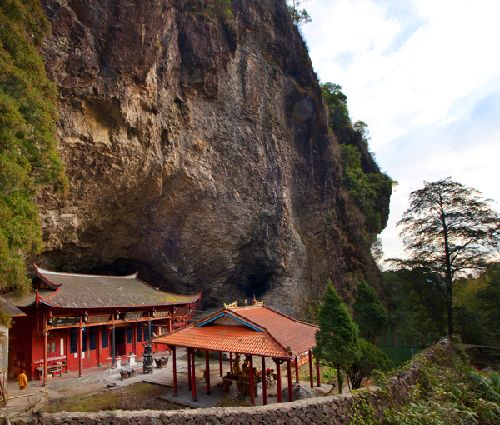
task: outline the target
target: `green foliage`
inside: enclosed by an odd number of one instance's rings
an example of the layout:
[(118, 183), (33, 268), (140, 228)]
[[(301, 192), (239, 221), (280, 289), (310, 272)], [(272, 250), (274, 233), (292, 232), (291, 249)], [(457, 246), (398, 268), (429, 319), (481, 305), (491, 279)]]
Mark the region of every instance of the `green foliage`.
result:
[(355, 301), (352, 306), (353, 308), (353, 317), (359, 329), (359, 335), (373, 343), (376, 337), (387, 331), (387, 312), (379, 300), (373, 288), (369, 286), (363, 278), (358, 285)]
[(492, 342), (499, 347), (500, 343), (500, 271), (497, 264), (493, 269), (487, 273), (484, 274), (484, 279), (486, 280), (486, 284), (478, 290), (477, 297), (481, 303), (481, 308), (489, 330), (492, 336)]
[(55, 135), (56, 107), (56, 87), (47, 78), (42, 60), (36, 49), (42, 46), (44, 36), (48, 29), (49, 25), (38, 2), (34, 0), (13, 0), (0, 3), (0, 209), (0, 290), (16, 290), (21, 293), (26, 292), (30, 284), (26, 276), (23, 252), (40, 252), (42, 247), (41, 232), (37, 210), (32, 201), (40, 186), (53, 185), (55, 189), (66, 191), (68, 184), (56, 147)]
[(340, 369), (347, 369), (358, 356), (358, 329), (347, 309), (346, 305), (342, 301), (332, 284), (331, 280), (329, 280), (323, 299), (322, 305), (318, 315), (318, 321), (319, 329), (316, 334), (316, 341), (317, 345), (314, 354), (321, 362), (329, 366), (337, 368), (337, 376), (339, 387), (339, 391), (342, 387), (342, 379)]
[(445, 290), (441, 279), (429, 270), (420, 268), (412, 270), (401, 270), (394, 272), (387, 272), (383, 274), (383, 285), (386, 290), (391, 286), (391, 294), (386, 298), (392, 298), (393, 302), (388, 304), (390, 312), (389, 319), (391, 326), (398, 328), (398, 332), (401, 339), (405, 344), (409, 344), (416, 339), (435, 342), (442, 336), (446, 334)]
[(328, 120), (330, 129), (338, 135), (346, 134), (344, 130), (349, 129), (352, 136), (352, 129), (361, 136), (361, 142), (358, 147), (353, 143), (352, 138), (347, 137), (347, 143), (341, 143), (342, 150), (341, 155), (343, 174), (343, 183), (349, 194), (352, 197), (366, 219), (366, 230), (372, 235), (366, 244), (369, 248), (376, 239), (375, 235), (382, 231), (382, 216), (380, 212), (383, 208), (383, 204), (391, 195), (394, 182), (385, 174), (378, 172), (365, 172), (362, 167), (362, 150), (373, 157), (373, 153), (368, 151), (368, 143), (370, 138), (367, 124), (361, 121), (352, 124), (347, 105), (347, 96), (343, 93), (340, 85), (328, 82), (321, 85), (323, 96), (327, 104), (329, 113)]
[(398, 265), (411, 269), (420, 268), (429, 270), (435, 275), (440, 277), (446, 290), (446, 296), (448, 335), (453, 336), (452, 283), (455, 278), (468, 270), (485, 270), (487, 261), (498, 255), (500, 224), (499, 215), (490, 208), (490, 200), (482, 198), (480, 192), (447, 178), (436, 182), (424, 182), (424, 188), (410, 193), (410, 206), (397, 225), (402, 227), (401, 234), (408, 259), (393, 259)]
[(390, 377), (381, 378), (377, 383), (382, 389), (382, 393), (386, 395), (386, 403), (385, 420), (387, 424), (497, 424), (500, 420), (500, 411), (497, 374), (485, 375), (476, 371), (469, 366), (469, 361), (458, 343), (454, 348), (442, 345), (435, 346), (417, 355), (411, 363), (420, 365), (416, 384), (410, 387), (409, 391), (405, 398), (401, 401), (401, 395), (394, 391), (391, 385)]
[(349, 127), (352, 125), (347, 106), (347, 96), (342, 91), (342, 86), (328, 82), (321, 85), (323, 96), (327, 103), (329, 112), (329, 125), (332, 130), (342, 127)]
[[(389, 327), (398, 329), (398, 334), (404, 344), (410, 344), (416, 340), (434, 342), (447, 333), (446, 302), (446, 287), (441, 276), (437, 275), (428, 269), (417, 268), (383, 272), (381, 297), (387, 301)], [(459, 335), (464, 343), (481, 345), (500, 346), (500, 272), (498, 263), (489, 264), (487, 271), (476, 277), (470, 275), (465, 278), (456, 279), (453, 283), (453, 316), (455, 333)]]
[(470, 275), (466, 278), (458, 279), (453, 282), (453, 307), (455, 331), (460, 334), (463, 341), (467, 343), (481, 345), (492, 345), (496, 346), (500, 345), (500, 268), (498, 263), (493, 263), (488, 266), (487, 271), (476, 277)]
[(382, 228), (382, 219), (377, 207), (377, 203), (379, 199), (389, 196), (392, 192), (393, 181), (389, 177), (382, 173), (364, 173), (361, 164), (361, 153), (358, 147), (350, 145), (342, 144), (341, 147), (342, 151), (341, 156), (342, 162), (344, 183), (350, 196), (354, 199), (356, 203), (366, 218), (368, 231), (377, 234), (381, 232)]
[(349, 425), (375, 425), (379, 423), (375, 416), (376, 412), (368, 397), (367, 393), (358, 392), (354, 392), (353, 396), (353, 400), (350, 409), (351, 413), (349, 415)]
[(386, 372), (393, 369), (394, 366), (392, 362), (382, 350), (373, 344), (367, 341), (363, 338), (358, 338), (358, 345), (359, 343), (358, 357), (354, 363), (346, 370), (349, 379), (353, 389), (359, 389), (361, 386), (363, 378), (368, 376), (374, 370), (380, 370)]
[(310, 0), (287, 0), (287, 6), (291, 17), (294, 24), (298, 26), (311, 22), (312, 20), (306, 9), (299, 10), (298, 7), (303, 3)]
[(204, 12), (210, 14), (208, 15), (217, 14), (222, 16), (226, 19), (232, 18), (233, 16), (231, 9), (232, 7), (232, 0), (191, 0), (185, 5), (195, 12)]

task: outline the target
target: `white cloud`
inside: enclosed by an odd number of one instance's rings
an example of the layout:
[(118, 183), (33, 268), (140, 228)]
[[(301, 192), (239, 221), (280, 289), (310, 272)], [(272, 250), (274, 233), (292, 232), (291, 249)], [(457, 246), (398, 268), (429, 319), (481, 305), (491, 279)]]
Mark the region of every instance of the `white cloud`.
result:
[(497, 54), (500, 29), (494, 9), (496, 2), (485, 0), (417, 0), (413, 1), (393, 0), (313, 0), (305, 6), (314, 21), (302, 27), (313, 63), (321, 81), (340, 84), (347, 96), (350, 113), (354, 120), (360, 119), (368, 123), (372, 138), (371, 149), (377, 153), (377, 159), (383, 170), (401, 183), (391, 202), (391, 214), (389, 226), (383, 233), (384, 249), (389, 255), (402, 255), (394, 225), (406, 208), (409, 192), (421, 188), (423, 180), (433, 181), (450, 176), (464, 184), (477, 188), (486, 195), (500, 201), (500, 189), (496, 186), (497, 164), (500, 153), (498, 139), (500, 124), (497, 119), (500, 108), (500, 62)]

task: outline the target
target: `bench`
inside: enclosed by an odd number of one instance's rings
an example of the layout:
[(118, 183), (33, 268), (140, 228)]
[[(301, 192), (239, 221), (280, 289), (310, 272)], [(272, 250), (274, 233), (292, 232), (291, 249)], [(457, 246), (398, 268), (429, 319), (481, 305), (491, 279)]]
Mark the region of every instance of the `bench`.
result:
[[(62, 377), (62, 373), (63, 367), (66, 367), (66, 362), (61, 363), (63, 364), (55, 365), (49, 365), (47, 368), (47, 374), (50, 374), (55, 375), (59, 373), (59, 376)], [(43, 366), (39, 366), (35, 368), (38, 373), (38, 379), (41, 380), (43, 379), (43, 372), (44, 368)]]

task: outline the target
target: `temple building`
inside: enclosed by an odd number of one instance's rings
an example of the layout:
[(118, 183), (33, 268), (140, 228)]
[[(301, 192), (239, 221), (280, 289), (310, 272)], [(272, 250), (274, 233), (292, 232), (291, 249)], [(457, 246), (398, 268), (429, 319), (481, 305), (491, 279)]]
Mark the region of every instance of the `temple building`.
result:
[[(160, 335), (186, 326), (190, 318), (196, 315), (202, 294), (192, 295), (178, 295), (164, 292), (139, 280), (136, 273), (128, 276), (105, 276), (55, 272), (40, 268), (35, 265), (37, 276), (33, 281), (34, 291), (18, 300), (13, 292), (2, 296), (27, 315), (16, 318), (9, 335), (9, 371), (24, 368), (31, 379), (42, 379), (47, 383), (47, 373), (58, 374), (68, 371), (78, 371), (81, 377), (85, 368), (107, 365), (115, 365), (124, 356), (141, 356), (145, 344), (152, 335)], [(159, 345), (156, 349), (163, 350), (167, 347)]]

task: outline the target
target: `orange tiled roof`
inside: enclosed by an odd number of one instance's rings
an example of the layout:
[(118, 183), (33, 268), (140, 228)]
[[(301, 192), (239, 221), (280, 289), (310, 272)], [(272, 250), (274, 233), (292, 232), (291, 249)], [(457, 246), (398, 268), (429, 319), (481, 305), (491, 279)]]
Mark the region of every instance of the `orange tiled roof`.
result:
[[(237, 308), (224, 308), (197, 322), (186, 328), (182, 328), (154, 339), (154, 342), (178, 346), (228, 352), (237, 352), (256, 355), (283, 358), (288, 358), (301, 355), (313, 348), (316, 344), (315, 335), (318, 327), (298, 321), (274, 310), (264, 306), (250, 306)], [(225, 314), (232, 316), (242, 324), (235, 326), (226, 326), (217, 323), (217, 319)], [(287, 351), (288, 346), (291, 351), (291, 355)]]
[(154, 342), (159, 343), (192, 348), (197, 348), (205, 350), (240, 353), (269, 357), (286, 358), (290, 357), (285, 350), (264, 332), (258, 332), (247, 327), (233, 326), (214, 326), (198, 327), (192, 326), (175, 331), (155, 338)]
[(319, 329), (317, 326), (298, 321), (292, 318), (265, 306), (251, 306), (247, 307), (241, 307), (231, 308), (231, 311), (244, 318), (266, 329), (269, 333), (285, 347), (290, 347), (293, 357), (303, 354), (316, 346), (315, 333)]

